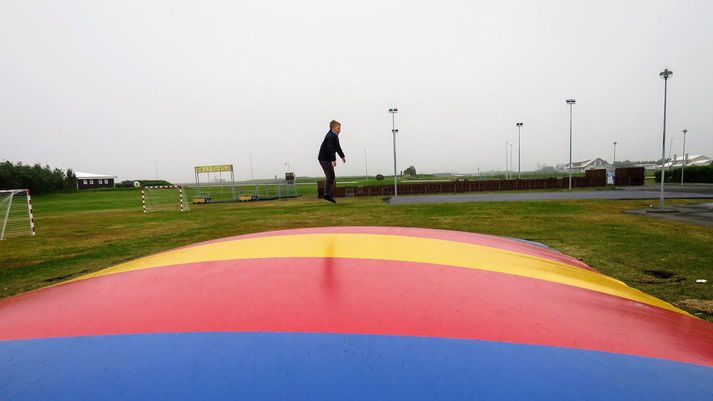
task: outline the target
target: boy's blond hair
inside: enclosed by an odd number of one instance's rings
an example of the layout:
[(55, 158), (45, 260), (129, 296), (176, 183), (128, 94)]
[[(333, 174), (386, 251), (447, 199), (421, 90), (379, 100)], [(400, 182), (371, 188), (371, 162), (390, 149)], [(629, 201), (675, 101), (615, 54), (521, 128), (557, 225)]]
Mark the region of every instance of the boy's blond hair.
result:
[(337, 126), (341, 126), (341, 123), (335, 120), (332, 120), (329, 125), (330, 130), (331, 129)]

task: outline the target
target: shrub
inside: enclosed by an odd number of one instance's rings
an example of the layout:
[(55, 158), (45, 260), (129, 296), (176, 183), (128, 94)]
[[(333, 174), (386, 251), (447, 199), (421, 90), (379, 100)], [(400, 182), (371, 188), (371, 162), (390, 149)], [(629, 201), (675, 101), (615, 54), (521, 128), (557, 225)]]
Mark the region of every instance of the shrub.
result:
[(115, 183), (115, 187), (118, 188), (133, 188), (134, 186), (134, 181), (128, 180), (124, 180), (119, 183)]
[[(138, 180), (141, 184), (143, 186), (161, 186), (174, 185), (167, 181), (163, 180)], [(133, 182), (132, 180), (132, 184), (133, 186)]]
[[(699, 183), (713, 183), (713, 164), (702, 166), (689, 166), (684, 168), (684, 182)], [(665, 182), (680, 182), (681, 178), (681, 168), (671, 169), (665, 172)], [(657, 183), (660, 183), (660, 170), (655, 171), (655, 179)]]
[(64, 192), (76, 190), (76, 176), (70, 168), (66, 171), (55, 168), (54, 169), (47, 165), (42, 167), (40, 164), (31, 165), (25, 165), (20, 162), (14, 164), (9, 161), (5, 161), (0, 164), (0, 189), (22, 189), (26, 188), (31, 190), (33, 194), (44, 194), (54, 192)]
[(384, 176), (381, 174), (377, 174), (375, 178), (377, 179), (375, 180), (380, 180), (378, 181), (384, 180)]

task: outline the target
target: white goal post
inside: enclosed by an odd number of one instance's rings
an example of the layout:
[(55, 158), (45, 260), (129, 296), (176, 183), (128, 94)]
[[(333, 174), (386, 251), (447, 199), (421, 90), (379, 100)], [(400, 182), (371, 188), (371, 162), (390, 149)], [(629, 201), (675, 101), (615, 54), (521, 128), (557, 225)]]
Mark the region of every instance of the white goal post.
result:
[(160, 186), (141, 186), (141, 193), (143, 212), (145, 213), (157, 211), (185, 211), (190, 209), (184, 201), (184, 194), (183, 187), (179, 185), (162, 185)]
[(30, 236), (35, 236), (35, 228), (30, 191), (29, 189), (13, 189), (11, 190), (0, 190), (0, 240), (27, 235)]

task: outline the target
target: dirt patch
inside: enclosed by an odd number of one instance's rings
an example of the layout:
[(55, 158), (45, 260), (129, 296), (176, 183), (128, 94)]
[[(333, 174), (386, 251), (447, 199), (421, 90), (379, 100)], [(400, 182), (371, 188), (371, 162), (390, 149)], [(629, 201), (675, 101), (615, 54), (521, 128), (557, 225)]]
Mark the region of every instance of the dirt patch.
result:
[(669, 279), (676, 275), (674, 274), (676, 273), (660, 270), (646, 270), (645, 269), (644, 274), (660, 279)]
[(674, 303), (677, 307), (681, 308), (693, 313), (702, 313), (706, 314), (713, 315), (713, 300), (691, 299), (687, 299)]
[(52, 283), (60, 281), (63, 281), (67, 279), (74, 278), (74, 277), (86, 274), (90, 272), (90, 270), (86, 269), (80, 271), (64, 275), (52, 277), (44, 280), (43, 279), (42, 283)]
[(637, 283), (648, 284), (661, 284), (672, 283), (684, 281), (686, 279), (673, 272), (662, 270), (644, 270), (637, 280), (630, 280)]

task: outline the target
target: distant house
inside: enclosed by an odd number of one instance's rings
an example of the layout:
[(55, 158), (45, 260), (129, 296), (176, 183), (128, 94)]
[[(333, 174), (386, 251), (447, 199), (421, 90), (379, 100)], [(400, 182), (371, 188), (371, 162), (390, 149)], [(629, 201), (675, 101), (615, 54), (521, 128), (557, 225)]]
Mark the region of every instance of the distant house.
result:
[[(572, 163), (572, 171), (576, 173), (581, 173), (587, 170), (598, 169), (603, 169), (612, 170), (613, 166), (603, 159), (599, 158), (594, 158), (596, 159), (591, 159)], [(556, 171), (569, 171), (569, 166), (568, 162), (563, 164), (557, 164), (555, 168)]]
[(81, 190), (84, 189), (109, 188), (114, 188), (116, 176), (114, 176), (99, 174), (83, 172), (76, 172), (77, 182), (77, 189)]

